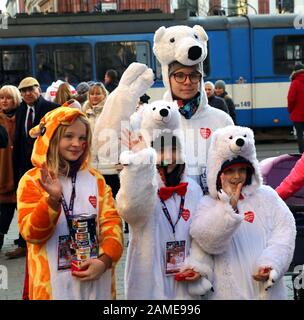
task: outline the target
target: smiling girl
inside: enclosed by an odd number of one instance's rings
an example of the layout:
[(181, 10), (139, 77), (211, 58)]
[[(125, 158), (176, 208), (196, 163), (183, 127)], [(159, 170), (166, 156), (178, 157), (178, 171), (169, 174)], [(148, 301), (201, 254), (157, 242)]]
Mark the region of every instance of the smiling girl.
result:
[(27, 172), (21, 179), (17, 192), (19, 215), (18, 220), (20, 231), (27, 242), (28, 250), (29, 290), (30, 299), (111, 299), (112, 275), (114, 271), (113, 263), (118, 261), (122, 253), (122, 242), (121, 221), (115, 208), (111, 190), (105, 183), (104, 178), (94, 169), (88, 168), (88, 162), (90, 158), (91, 138), (90, 124), (84, 114), (75, 108), (61, 107), (47, 113), (38, 126), (32, 129), (30, 133), (32, 137), (38, 137), (35, 143), (32, 156), (32, 161), (35, 167)]

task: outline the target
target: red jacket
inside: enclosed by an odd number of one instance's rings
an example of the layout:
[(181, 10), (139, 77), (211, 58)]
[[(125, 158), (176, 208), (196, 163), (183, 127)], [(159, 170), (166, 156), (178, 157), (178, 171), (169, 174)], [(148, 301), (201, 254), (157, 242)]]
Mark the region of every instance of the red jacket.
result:
[(294, 72), (291, 77), (292, 79), (288, 94), (288, 110), (290, 114), (290, 120), (293, 122), (304, 122), (304, 70), (300, 68), (300, 70)]
[(296, 163), (294, 167), (289, 174), (281, 183), (276, 189), (277, 192), (282, 199), (285, 200), (292, 196), (295, 193), (301, 189), (304, 185), (304, 153), (299, 160)]

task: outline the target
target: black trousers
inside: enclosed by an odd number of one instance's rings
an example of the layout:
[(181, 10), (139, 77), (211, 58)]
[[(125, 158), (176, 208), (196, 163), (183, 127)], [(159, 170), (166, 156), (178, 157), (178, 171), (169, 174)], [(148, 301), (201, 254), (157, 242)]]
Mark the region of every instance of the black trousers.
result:
[[(115, 175), (103, 175), (107, 184), (112, 188), (112, 193), (114, 198), (115, 198), (119, 190), (120, 186), (120, 182), (118, 174), (113, 174)], [(127, 222), (125, 222), (125, 232), (129, 232), (127, 231), (129, 230)]]
[(7, 234), (8, 231), (12, 220), (13, 218), (16, 207), (16, 203), (0, 203), (0, 233), (5, 234)]
[(115, 198), (119, 190), (120, 186), (120, 182), (118, 174), (115, 174), (111, 175), (103, 175), (104, 179), (105, 177), (106, 184), (110, 186), (112, 189), (112, 193), (114, 198)]
[(298, 143), (299, 153), (303, 153), (304, 151), (304, 139), (303, 135), (304, 127), (304, 123), (300, 122), (294, 122), (294, 125), (296, 129), (297, 141)]

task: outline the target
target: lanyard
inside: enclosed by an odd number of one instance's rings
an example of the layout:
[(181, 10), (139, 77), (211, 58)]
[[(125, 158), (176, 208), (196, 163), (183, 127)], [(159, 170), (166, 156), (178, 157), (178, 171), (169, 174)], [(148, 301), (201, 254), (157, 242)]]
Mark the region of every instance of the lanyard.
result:
[(72, 192), (71, 194), (69, 207), (67, 207), (67, 203), (66, 202), (63, 194), (61, 195), (62, 201), (63, 210), (64, 210), (67, 220), (69, 215), (73, 215), (74, 200), (76, 195), (75, 187), (76, 181), (76, 174), (71, 177), (72, 181)]
[(181, 218), (184, 207), (185, 197), (183, 196), (181, 196), (181, 200), (180, 205), (178, 217), (174, 225), (172, 221), (172, 220), (166, 205), (164, 201), (160, 199), (162, 207), (162, 209), (166, 217), (172, 228), (172, 230), (175, 237), (175, 228), (180, 219)]

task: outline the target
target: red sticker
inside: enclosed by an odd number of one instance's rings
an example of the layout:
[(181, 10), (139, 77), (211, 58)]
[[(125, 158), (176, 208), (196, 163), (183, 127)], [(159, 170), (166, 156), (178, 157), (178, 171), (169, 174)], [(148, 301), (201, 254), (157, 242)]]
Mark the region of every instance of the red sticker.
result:
[(200, 133), (202, 137), (202, 138), (207, 139), (208, 139), (211, 134), (211, 129), (207, 128), (202, 128), (200, 129)]
[(249, 211), (244, 214), (245, 218), (244, 220), (250, 223), (252, 223), (254, 220), (254, 212), (250, 211)]
[(96, 208), (97, 202), (96, 196), (90, 196), (89, 199), (90, 204), (91, 203), (94, 208)]
[(187, 221), (189, 219), (190, 215), (190, 211), (188, 209), (184, 209), (182, 212), (181, 216), (182, 216), (185, 221)]

